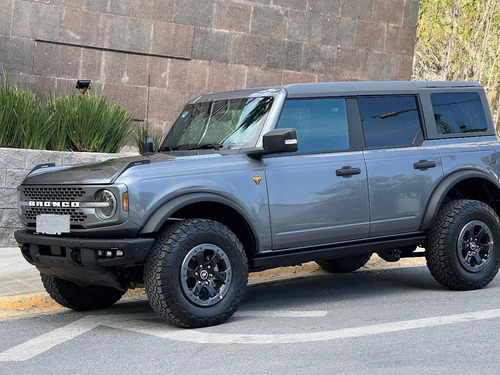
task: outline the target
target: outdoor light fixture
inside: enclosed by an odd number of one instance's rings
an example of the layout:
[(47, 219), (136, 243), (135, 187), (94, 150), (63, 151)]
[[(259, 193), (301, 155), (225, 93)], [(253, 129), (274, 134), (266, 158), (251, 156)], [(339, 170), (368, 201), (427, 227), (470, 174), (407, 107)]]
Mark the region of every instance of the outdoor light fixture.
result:
[(91, 80), (78, 80), (75, 88), (78, 89), (82, 90), (81, 93), (83, 96), (86, 92), (86, 91), (90, 89), (91, 88), (90, 86)]

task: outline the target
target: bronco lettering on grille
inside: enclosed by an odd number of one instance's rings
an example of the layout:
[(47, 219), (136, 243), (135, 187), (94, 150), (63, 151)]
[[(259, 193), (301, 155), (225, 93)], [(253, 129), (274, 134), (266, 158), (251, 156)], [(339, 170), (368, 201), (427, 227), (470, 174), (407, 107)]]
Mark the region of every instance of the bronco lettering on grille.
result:
[(29, 201), (29, 207), (38, 207), (59, 208), (77, 208), (81, 207), (79, 202), (57, 201)]

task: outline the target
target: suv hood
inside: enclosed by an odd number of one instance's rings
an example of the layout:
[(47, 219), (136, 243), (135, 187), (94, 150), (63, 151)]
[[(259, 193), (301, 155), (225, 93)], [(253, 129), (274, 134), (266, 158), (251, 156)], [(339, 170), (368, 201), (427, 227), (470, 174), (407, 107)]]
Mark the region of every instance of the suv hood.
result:
[[(125, 171), (130, 168), (143, 164), (166, 162), (195, 157), (201, 153), (197, 152), (176, 153), (176, 155), (168, 154), (157, 154), (146, 156), (141, 155), (130, 157), (111, 159), (103, 162), (91, 164), (71, 166), (61, 166), (41, 168), (33, 171), (27, 176), (23, 182), (24, 185), (43, 185), (74, 184), (108, 184), (112, 183)], [(211, 152), (207, 152), (208, 156), (220, 156), (220, 154)]]

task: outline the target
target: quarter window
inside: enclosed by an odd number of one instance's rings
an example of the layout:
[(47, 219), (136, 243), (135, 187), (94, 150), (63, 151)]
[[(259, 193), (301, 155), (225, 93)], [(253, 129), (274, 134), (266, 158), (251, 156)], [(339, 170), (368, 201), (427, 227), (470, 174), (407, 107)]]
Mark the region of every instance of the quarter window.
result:
[(412, 96), (391, 96), (389, 97), (369, 97), (359, 98), (358, 101), (362, 121), (366, 147), (369, 148), (390, 147), (407, 146), (417, 144), (422, 142), (423, 138), (419, 113), (416, 98)]
[(468, 93), (447, 93), (431, 94), (431, 100), (438, 134), (455, 134), (462, 133), (486, 131), (487, 127), (486, 119), (479, 94), (474, 92)]
[(285, 103), (277, 128), (296, 128), (298, 135), (299, 147), (298, 152), (310, 152), (333, 151), (344, 150), (349, 149), (349, 134), (347, 116), (346, 103), (345, 99), (341, 99), (322, 98), (320, 99), (295, 99), (289, 100)]

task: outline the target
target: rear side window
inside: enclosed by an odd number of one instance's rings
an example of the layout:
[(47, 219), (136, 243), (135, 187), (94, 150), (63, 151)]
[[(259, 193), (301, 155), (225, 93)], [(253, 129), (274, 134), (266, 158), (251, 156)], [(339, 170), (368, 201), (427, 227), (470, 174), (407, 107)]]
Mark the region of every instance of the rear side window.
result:
[(299, 146), (298, 152), (320, 152), (345, 150), (349, 149), (349, 136), (346, 103), (345, 99), (319, 98), (321, 99), (293, 99), (286, 101), (277, 128), (294, 128), (297, 130)]
[(422, 142), (423, 138), (419, 113), (416, 98), (412, 96), (388, 96), (384, 97), (362, 97), (358, 99), (359, 108), (362, 120), (366, 148), (394, 147), (415, 145)]
[(474, 92), (468, 93), (447, 93), (431, 94), (431, 99), (436, 125), (437, 134), (452, 134), (487, 131), (487, 124), (483, 108), (479, 94)]

